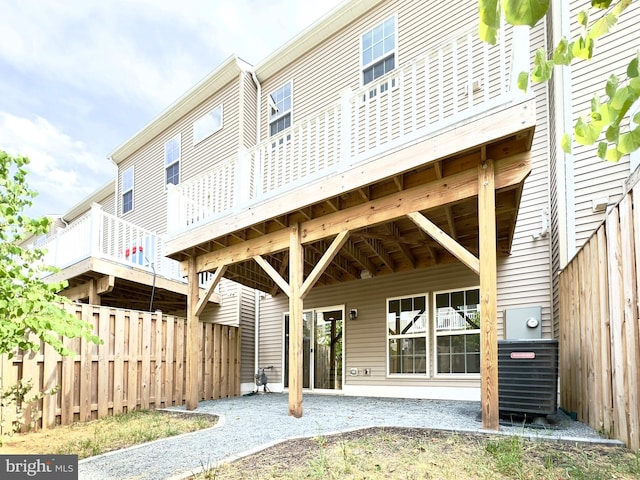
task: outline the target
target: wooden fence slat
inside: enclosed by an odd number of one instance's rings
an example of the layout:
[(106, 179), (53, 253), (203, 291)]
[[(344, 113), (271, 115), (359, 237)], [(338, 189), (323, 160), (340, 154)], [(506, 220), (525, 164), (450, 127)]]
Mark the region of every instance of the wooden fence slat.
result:
[[(44, 348), (43, 369), (43, 383), (42, 387), (44, 391), (50, 391), (58, 385), (57, 373), (60, 356), (50, 345), (45, 344)], [(43, 429), (53, 428), (56, 424), (56, 410), (59, 393), (43, 396), (42, 425)]]
[[(0, 381), (0, 386), (3, 391), (12, 386), (17, 384), (19, 376), (18, 373), (18, 365), (15, 363), (13, 358), (9, 360), (8, 355), (2, 355), (2, 367)], [(9, 435), (13, 433), (13, 425), (17, 418), (17, 411), (14, 404), (8, 407), (0, 409), (0, 433), (3, 435)]]
[(236, 362), (236, 328), (229, 328), (229, 337), (228, 357), (228, 386), (228, 396), (235, 396), (236, 384), (235, 378)]
[(236, 386), (234, 392), (234, 396), (241, 396), (241, 353), (242, 335), (242, 331), (241, 327), (237, 327), (239, 328), (233, 330), (236, 336), (236, 346), (235, 353), (236, 351), (235, 360), (235, 371), (233, 376)]
[(157, 312), (154, 316), (155, 343), (154, 360), (155, 381), (154, 390), (154, 408), (162, 408), (165, 404), (162, 394), (163, 376), (162, 360), (164, 348), (164, 343), (165, 339), (163, 335), (163, 326), (162, 315)]
[[(80, 357), (80, 373), (79, 377), (80, 383), (80, 421), (85, 422), (91, 420), (91, 409), (92, 375), (92, 344), (84, 339), (80, 339), (81, 348)], [(82, 305), (82, 317), (85, 322), (95, 325), (94, 318), (94, 313), (93, 306), (89, 305)]]
[(109, 372), (110, 336), (110, 311), (105, 308), (98, 308), (98, 335), (103, 340), (102, 344), (98, 346), (98, 376), (97, 380), (98, 390), (98, 418), (102, 418), (108, 415), (108, 411), (109, 393), (108, 389), (109, 385)]
[(602, 370), (602, 361), (600, 347), (601, 341), (599, 337), (600, 320), (598, 315), (599, 309), (599, 297), (598, 293), (599, 283), (599, 277), (598, 273), (599, 269), (597, 243), (597, 237), (595, 236), (589, 240), (589, 269), (587, 272), (587, 278), (590, 284), (589, 295), (590, 305), (588, 309), (589, 313), (589, 322), (588, 335), (590, 344), (589, 351), (592, 358), (590, 376), (591, 393), (590, 398), (590, 425), (599, 425), (601, 431), (603, 424), (602, 391), (602, 378), (600, 373)]
[(229, 395), (229, 364), (228, 360), (229, 358), (229, 327), (225, 325), (221, 329), (221, 352), (220, 357), (221, 361), (220, 382), (220, 388), (221, 398), (227, 398)]
[(185, 326), (186, 320), (182, 319), (178, 319), (176, 324), (174, 350), (175, 348), (175, 362), (174, 383), (175, 387), (174, 392), (174, 401), (179, 405), (183, 405), (185, 397), (184, 386), (184, 356), (185, 354), (184, 347), (186, 343), (185, 332)]
[(175, 325), (176, 319), (173, 317), (166, 317), (165, 328), (166, 333), (165, 348), (165, 384), (164, 388), (165, 402), (165, 406), (172, 406), (176, 404), (174, 386), (174, 361)]
[(612, 366), (613, 401), (613, 420), (615, 437), (628, 442), (628, 431), (624, 390), (624, 359), (625, 355), (623, 339), (622, 310), (623, 295), (621, 273), (621, 264), (619, 224), (619, 214), (617, 209), (613, 209), (607, 216), (605, 223), (607, 232), (607, 244), (609, 263), (609, 268), (608, 272), (610, 299), (609, 305), (610, 309), (611, 346)]
[(128, 361), (127, 372), (128, 376), (127, 399), (127, 413), (136, 409), (138, 404), (138, 371), (139, 349), (139, 343), (140, 313), (135, 311), (128, 311), (129, 327), (129, 338)]
[(204, 333), (203, 337), (204, 345), (204, 374), (203, 381), (204, 393), (203, 397), (206, 399), (213, 399), (213, 378), (212, 374), (213, 366), (213, 325), (207, 322), (204, 326)]
[(119, 414), (123, 412), (124, 397), (125, 393), (124, 378), (124, 371), (125, 365), (124, 358), (126, 354), (124, 350), (125, 344), (125, 311), (120, 309), (115, 309), (114, 338), (113, 393), (113, 414)]
[(596, 235), (598, 242), (598, 255), (599, 307), (600, 335), (600, 347), (602, 362), (601, 378), (602, 394), (603, 433), (609, 436), (613, 436), (612, 413), (612, 384), (611, 339), (609, 309), (608, 282), (608, 264), (606, 232), (605, 228), (600, 228)]
[(142, 315), (141, 360), (140, 402), (141, 408), (148, 409), (150, 405), (150, 392), (151, 370), (151, 327), (152, 321), (150, 312), (144, 312)]
[(222, 398), (221, 385), (221, 372), (222, 330), (222, 326), (219, 324), (215, 324), (214, 327), (214, 353), (213, 351), (214, 361), (213, 372), (214, 398)]
[(634, 234), (631, 196), (625, 196), (619, 204), (620, 216), (620, 230), (623, 300), (623, 315), (626, 358), (625, 359), (625, 401), (627, 405), (628, 425), (628, 440), (627, 445), (633, 449), (640, 449), (640, 433), (637, 429), (640, 425), (640, 405), (638, 395), (639, 382), (638, 376), (638, 335), (637, 314), (638, 304), (636, 296), (636, 276), (634, 256)]
[[(74, 420), (74, 405), (75, 407), (74, 396), (75, 360), (73, 356), (67, 356), (62, 358), (61, 366), (62, 370), (61, 401), (61, 425), (70, 425)], [(77, 340), (64, 338), (64, 346), (70, 351), (75, 351), (74, 345), (79, 344)], [(76, 313), (81, 313), (80, 308)]]

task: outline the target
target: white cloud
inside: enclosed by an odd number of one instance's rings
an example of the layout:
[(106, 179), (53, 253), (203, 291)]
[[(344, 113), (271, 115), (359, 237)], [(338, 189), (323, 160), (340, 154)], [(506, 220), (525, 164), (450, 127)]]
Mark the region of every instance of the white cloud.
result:
[(29, 168), (30, 174), (27, 180), (31, 188), (39, 192), (38, 207), (36, 214), (55, 213), (62, 213), (68, 209), (70, 204), (81, 200), (115, 175), (115, 168), (103, 157), (94, 153), (82, 142), (74, 140), (51, 124), (45, 119), (37, 116), (33, 119), (17, 117), (5, 112), (0, 112), (0, 148), (13, 155), (22, 155), (30, 158)]

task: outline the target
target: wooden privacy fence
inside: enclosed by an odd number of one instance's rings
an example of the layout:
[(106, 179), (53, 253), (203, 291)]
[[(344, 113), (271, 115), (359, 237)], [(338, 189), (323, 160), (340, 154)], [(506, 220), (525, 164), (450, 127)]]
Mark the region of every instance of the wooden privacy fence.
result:
[(640, 449), (640, 338), (639, 310), (640, 292), (638, 281), (640, 270), (640, 185), (636, 185), (607, 215), (605, 221), (574, 258), (560, 274), (560, 351), (561, 407), (577, 414), (577, 419), (608, 436), (621, 440), (634, 450)]
[[(27, 399), (42, 391), (59, 386), (57, 393), (45, 396), (34, 405), (35, 412), (29, 407), (24, 411), (27, 426), (33, 419), (36, 427), (49, 428), (58, 424), (66, 425), (76, 421), (86, 421), (141, 408), (145, 409), (182, 405), (185, 399), (186, 343), (186, 322), (184, 318), (152, 313), (87, 305), (69, 305), (65, 307), (94, 326), (94, 332), (105, 342), (99, 346), (81, 339), (64, 339), (65, 346), (76, 355), (64, 358), (47, 345), (43, 345), (39, 352), (15, 356), (11, 359), (2, 355), (0, 366), (0, 392), (21, 380), (34, 383)], [(203, 323), (200, 350), (199, 375), (199, 399), (216, 399), (240, 395), (240, 328), (217, 324)], [(0, 416), (5, 435), (16, 415), (16, 407), (1, 407)]]

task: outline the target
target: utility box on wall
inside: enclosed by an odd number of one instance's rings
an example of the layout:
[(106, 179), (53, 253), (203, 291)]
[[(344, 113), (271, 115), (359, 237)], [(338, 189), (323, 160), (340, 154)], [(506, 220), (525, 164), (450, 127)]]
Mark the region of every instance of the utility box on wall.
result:
[(505, 339), (542, 339), (541, 316), (541, 306), (534, 306), (532, 307), (507, 308), (504, 315), (505, 323)]

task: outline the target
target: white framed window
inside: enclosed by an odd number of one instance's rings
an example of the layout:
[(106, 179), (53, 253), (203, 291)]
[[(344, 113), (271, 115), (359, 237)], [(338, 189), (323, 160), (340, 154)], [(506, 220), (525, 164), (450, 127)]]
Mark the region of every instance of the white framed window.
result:
[(435, 320), (436, 375), (475, 374), (480, 374), (480, 301), (479, 286), (473, 288), (434, 292)]
[(428, 321), (428, 294), (419, 294), (415, 295), (387, 299), (387, 375), (428, 375), (428, 340), (429, 336)]
[(198, 119), (193, 124), (193, 143), (194, 145), (207, 138), (223, 128), (223, 108), (222, 104), (217, 107)]
[(396, 65), (396, 51), (397, 39), (396, 16), (394, 15), (363, 34), (361, 38), (361, 62), (363, 86), (393, 70)]
[(289, 81), (270, 94), (268, 98), (269, 118), (269, 135), (273, 136), (291, 126), (293, 98), (292, 85), (292, 81)]
[(166, 184), (178, 185), (180, 178), (181, 141), (181, 137), (180, 134), (178, 134), (165, 143), (164, 151), (166, 179)]
[(131, 166), (123, 171), (121, 175), (122, 206), (122, 214), (126, 213), (133, 210), (134, 181), (134, 166)]

